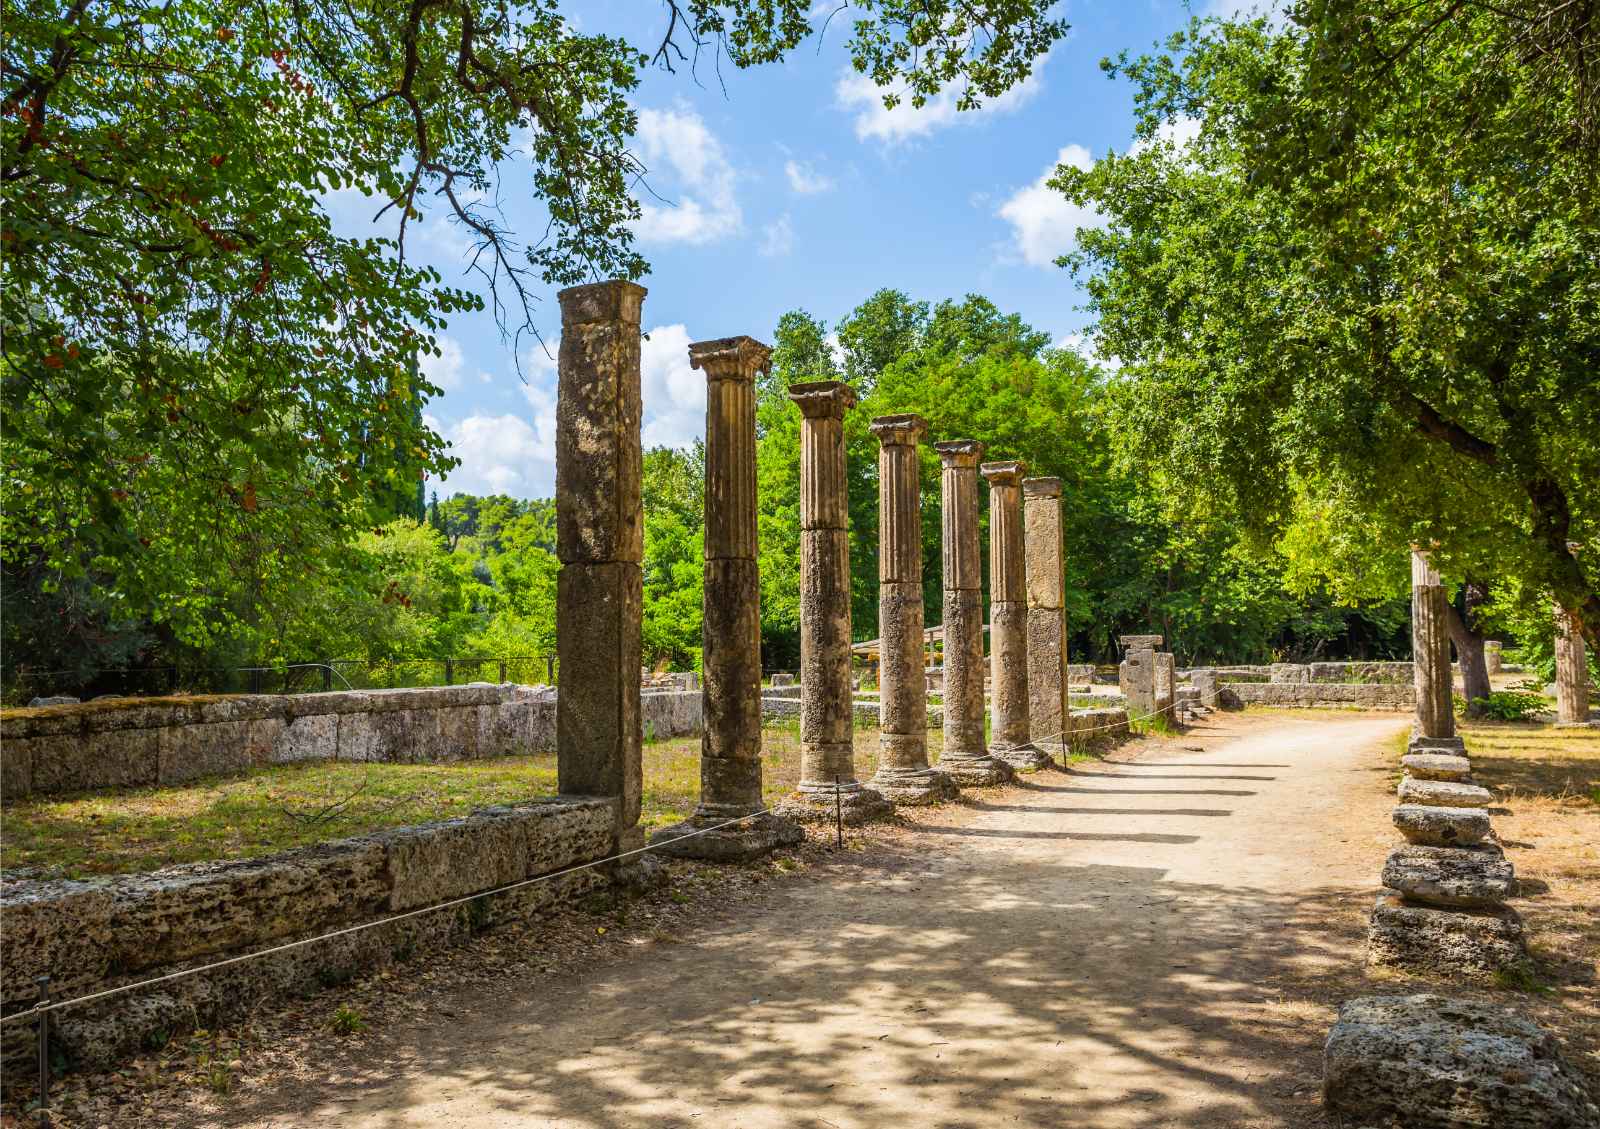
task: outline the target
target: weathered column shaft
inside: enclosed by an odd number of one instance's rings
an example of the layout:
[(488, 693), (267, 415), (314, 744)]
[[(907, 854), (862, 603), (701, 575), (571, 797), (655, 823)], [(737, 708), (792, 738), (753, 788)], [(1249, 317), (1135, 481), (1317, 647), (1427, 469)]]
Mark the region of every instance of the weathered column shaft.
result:
[(1155, 689), (1155, 651), (1145, 649), (1129, 650), (1119, 666), (1119, 685), (1125, 700), (1130, 724), (1150, 720), (1156, 712)]
[(1448, 595), (1426, 551), (1412, 549), (1412, 623), (1417, 737), (1434, 740), (1450, 739), (1455, 736), (1447, 611)]
[(618, 846), (626, 846), (636, 840), (642, 784), (640, 693), (642, 578), (640, 323), (644, 287), (617, 280), (567, 289), (558, 294), (563, 319), (559, 361), (556, 449), (556, 494), (558, 555), (557, 644), (560, 672), (557, 712), (558, 789), (563, 794), (618, 796), (619, 802)]
[(770, 364), (770, 348), (746, 336), (690, 344), (690, 366), (706, 372), (705, 525), (702, 662), (704, 674), (700, 801), (690, 820), (658, 832), (651, 840), (671, 855), (715, 859), (749, 859), (801, 838), (798, 828), (769, 814), (729, 822), (762, 809), (759, 584), (757, 541), (755, 426), (755, 376)]
[(1028, 616), (1021, 479), (1026, 472), (1024, 464), (1014, 461), (984, 463), (979, 471), (990, 483), (990, 632), (992, 715), (991, 754), (1011, 764), (1013, 768), (1032, 769), (1049, 765), (1050, 757), (1030, 744), (1027, 626)]
[(875, 418), (870, 428), (880, 441), (879, 474), (879, 558), (880, 690), (881, 713), (879, 766), (870, 784), (896, 803), (928, 803), (953, 797), (957, 790), (951, 777), (930, 768), (927, 756), (927, 700), (924, 654), (919, 442), (926, 431), (926, 422), (917, 415), (897, 415)]
[(1586, 646), (1575, 620), (1561, 605), (1557, 604), (1555, 610), (1556, 633), (1555, 646), (1557, 705), (1557, 722), (1565, 724), (1587, 722), (1589, 711)]
[(1060, 479), (1035, 477), (1022, 481), (1026, 564), (1029, 725), (1033, 742), (1055, 750), (1067, 744), (1068, 685), (1066, 671), (1066, 627), (1064, 601), (1064, 554)]
[(1010, 766), (988, 754), (985, 732), (983, 621), (979, 543), (977, 468), (984, 446), (975, 440), (960, 440), (935, 444), (942, 466), (943, 701), (943, 748), (938, 767), (966, 786), (1002, 783), (1013, 775)]
[[(789, 396), (802, 410), (801, 449), (801, 779), (798, 787), (802, 798), (831, 802), (837, 790), (850, 793), (844, 804), (853, 823), (893, 810), (878, 793), (862, 787), (856, 779), (853, 757), (853, 694), (851, 666), (851, 585), (848, 536), (848, 486), (843, 417), (857, 399), (849, 386), (836, 380), (792, 385)], [(793, 813), (802, 818), (814, 814), (803, 809)]]

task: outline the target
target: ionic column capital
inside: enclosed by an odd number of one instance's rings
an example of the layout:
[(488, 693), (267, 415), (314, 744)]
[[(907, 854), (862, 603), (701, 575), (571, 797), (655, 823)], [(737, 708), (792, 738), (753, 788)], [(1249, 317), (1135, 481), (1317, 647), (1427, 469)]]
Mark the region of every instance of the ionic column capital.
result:
[(742, 335), (690, 344), (688, 349), (691, 369), (705, 371), (708, 381), (731, 380), (753, 383), (756, 374), (770, 371), (771, 348), (751, 337)]
[(927, 421), (918, 414), (898, 414), (876, 417), (869, 423), (869, 429), (880, 441), (883, 446), (916, 446), (926, 434), (928, 428)]
[(818, 381), (791, 385), (788, 396), (800, 409), (804, 417), (811, 419), (835, 419), (842, 420), (846, 412), (857, 404), (856, 392), (847, 384), (840, 381)]
[(1007, 460), (984, 463), (979, 468), (980, 474), (994, 487), (1014, 487), (1020, 485), (1026, 472), (1026, 464), (1017, 460)]
[(933, 446), (945, 468), (962, 469), (975, 469), (980, 461), (985, 450), (985, 445), (980, 441), (968, 439), (961, 439), (936, 443)]

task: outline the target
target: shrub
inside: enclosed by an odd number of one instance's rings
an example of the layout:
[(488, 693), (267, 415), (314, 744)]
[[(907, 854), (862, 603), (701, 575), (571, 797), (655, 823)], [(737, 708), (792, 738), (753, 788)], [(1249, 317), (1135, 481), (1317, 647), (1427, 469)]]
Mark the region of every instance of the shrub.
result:
[(1482, 716), (1509, 721), (1529, 720), (1536, 714), (1548, 708), (1546, 700), (1542, 695), (1518, 691), (1496, 691), (1487, 696), (1473, 699), (1473, 705)]

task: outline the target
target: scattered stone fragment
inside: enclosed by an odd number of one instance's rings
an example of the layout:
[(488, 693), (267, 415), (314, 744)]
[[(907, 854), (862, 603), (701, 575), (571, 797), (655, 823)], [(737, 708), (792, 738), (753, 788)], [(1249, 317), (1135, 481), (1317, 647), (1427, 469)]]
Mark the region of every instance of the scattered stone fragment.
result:
[(1515, 893), (1514, 868), (1497, 846), (1482, 846), (1469, 848), (1408, 845), (1389, 854), (1382, 875), (1382, 884), (1405, 895), (1407, 899), (1440, 906), (1464, 908), (1495, 908)]
[(1491, 829), (1488, 811), (1482, 808), (1463, 808), (1404, 803), (1394, 809), (1393, 822), (1408, 841), (1418, 844), (1440, 846), (1468, 846), (1477, 844), (1489, 838)]
[(1478, 808), (1486, 807), (1494, 798), (1486, 788), (1475, 785), (1452, 781), (1424, 780), (1407, 777), (1401, 780), (1398, 790), (1400, 803), (1445, 807)]
[(1526, 969), (1528, 961), (1520, 915), (1508, 908), (1478, 910), (1437, 908), (1410, 903), (1393, 891), (1384, 891), (1377, 900), (1368, 929), (1368, 963), (1454, 979), (1464, 976), (1482, 980), (1499, 972)]
[(1554, 1037), (1527, 1018), (1499, 1006), (1429, 995), (1358, 998), (1343, 1004), (1324, 1050), (1324, 1105), (1351, 1126), (1401, 1125), (1411, 1129), (1461, 1129), (1492, 1126), (1496, 1129), (1591, 1129), (1600, 1124), (1600, 1111), (1586, 1093), (1580, 1077), (1564, 1059)]
[(81, 703), (79, 697), (66, 695), (35, 697), (28, 702), (28, 708), (41, 708), (65, 705), (72, 705)]
[(1418, 779), (1471, 783), (1471, 763), (1466, 757), (1432, 753), (1413, 753), (1401, 757), (1401, 766), (1412, 776)]

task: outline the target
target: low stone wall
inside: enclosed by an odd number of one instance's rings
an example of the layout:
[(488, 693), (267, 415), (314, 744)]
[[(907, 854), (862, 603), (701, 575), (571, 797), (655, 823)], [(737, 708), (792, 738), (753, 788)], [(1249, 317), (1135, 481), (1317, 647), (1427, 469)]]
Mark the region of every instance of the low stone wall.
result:
[[(556, 751), (556, 691), (554, 687), (475, 683), (465, 686), (307, 694), (104, 699), (87, 703), (0, 712), (0, 794), (6, 800), (79, 791), (182, 783), (206, 776), (239, 774), (259, 766), (310, 761), (372, 761), (423, 763)], [(699, 734), (703, 722), (700, 691), (644, 692), (640, 706), (647, 739)]]
[(1218, 689), (1219, 702), (1226, 707), (1236, 708), (1250, 704), (1285, 707), (1317, 707), (1411, 710), (1415, 708), (1415, 690), (1409, 685), (1295, 682), (1265, 683), (1222, 682)]
[(1220, 680), (1233, 683), (1246, 682), (1410, 685), (1414, 678), (1412, 662), (1321, 662), (1305, 664), (1285, 663), (1204, 667), (1179, 672), (1180, 677), (1191, 678), (1196, 672), (1213, 671)]
[[(367, 835), (245, 861), (192, 864), (141, 874), (82, 881), (10, 881), (0, 887), (0, 910), (5, 919), (4, 961), (0, 963), (0, 1013), (13, 1014), (36, 1002), (35, 976), (49, 974), (54, 998), (74, 997), (485, 891), (607, 856), (614, 840), (616, 815), (614, 799), (559, 798), (485, 809), (466, 817)], [(239, 1019), (258, 998), (313, 991), (467, 937), (483, 928), (533, 914), (555, 902), (603, 886), (613, 878), (597, 866), (506, 893), (313, 943), (54, 1013), (52, 1038), (75, 1066), (101, 1066), (128, 1055), (154, 1036)], [(20, 1021), (3, 1027), (5, 1068), (27, 1069), (35, 1024)]]
[(1126, 708), (1104, 708), (1082, 709), (1073, 708), (1068, 716), (1070, 743), (1076, 747), (1103, 741), (1108, 741), (1129, 735), (1129, 720)]

